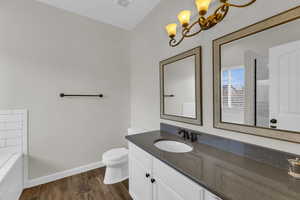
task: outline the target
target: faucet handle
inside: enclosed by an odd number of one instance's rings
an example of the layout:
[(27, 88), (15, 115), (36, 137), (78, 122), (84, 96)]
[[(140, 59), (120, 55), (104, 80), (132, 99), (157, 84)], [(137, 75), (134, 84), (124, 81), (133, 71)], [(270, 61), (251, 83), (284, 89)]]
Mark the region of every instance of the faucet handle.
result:
[(189, 135), (188, 131), (187, 131), (183, 129), (182, 129), (180, 130), (179, 130), (178, 134), (181, 135), (183, 134), (183, 139), (189, 139)]
[(197, 141), (197, 133), (191, 132), (191, 142), (193, 142)]
[(179, 135), (184, 134), (187, 132), (183, 129), (180, 129), (178, 132)]
[(190, 139), (190, 135), (189, 132), (186, 131), (185, 135), (186, 133), (186, 137), (185, 137), (188, 141)]

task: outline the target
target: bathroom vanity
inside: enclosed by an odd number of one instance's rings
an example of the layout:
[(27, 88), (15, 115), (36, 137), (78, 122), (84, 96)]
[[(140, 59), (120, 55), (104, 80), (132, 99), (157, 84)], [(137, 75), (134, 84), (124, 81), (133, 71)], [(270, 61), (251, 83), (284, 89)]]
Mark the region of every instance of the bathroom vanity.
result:
[[(213, 146), (197, 142), (191, 143), (172, 133), (168, 133), (165, 131), (155, 131), (126, 137), (129, 142), (129, 191), (134, 200), (254, 200), (300, 200), (300, 181), (293, 178), (288, 175), (287, 170), (261, 162), (217, 148)], [(177, 141), (191, 146), (194, 150), (184, 153), (177, 153), (164, 151), (157, 148), (154, 144), (158, 141), (162, 140)], [(241, 143), (240, 148), (246, 149)], [(283, 158), (283, 154), (277, 155)]]
[(142, 199), (145, 200), (182, 200), (186, 199), (193, 200), (221, 200), (221, 199), (212, 194), (186, 177), (169, 166), (133, 144), (131, 142), (129, 146), (130, 152), (129, 162), (130, 168), (130, 183), (129, 187), (131, 196), (136, 200)]

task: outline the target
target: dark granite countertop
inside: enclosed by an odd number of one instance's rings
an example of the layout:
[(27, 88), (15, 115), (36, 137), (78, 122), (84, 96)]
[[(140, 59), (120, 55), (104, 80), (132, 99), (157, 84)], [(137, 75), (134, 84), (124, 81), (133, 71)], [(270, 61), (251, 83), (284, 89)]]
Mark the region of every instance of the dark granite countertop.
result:
[[(300, 181), (288, 175), (287, 170), (282, 169), (241, 156), (228, 152), (219, 149), (205, 144), (187, 142), (178, 136), (162, 131), (154, 131), (141, 134), (126, 136), (126, 139), (163, 162), (191, 179), (198, 184), (225, 200), (300, 200)], [(165, 139), (175, 140), (183, 142), (193, 147), (193, 151), (186, 153), (171, 153), (160, 150), (153, 145), (158, 140), (163, 140)]]

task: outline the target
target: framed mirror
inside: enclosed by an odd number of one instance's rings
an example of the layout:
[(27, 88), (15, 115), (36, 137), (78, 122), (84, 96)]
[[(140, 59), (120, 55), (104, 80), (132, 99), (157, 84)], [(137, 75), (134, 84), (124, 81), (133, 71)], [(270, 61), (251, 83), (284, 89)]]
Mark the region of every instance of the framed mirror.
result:
[(213, 41), (214, 81), (214, 127), (229, 130), (283, 140), (300, 143), (300, 32), (300, 6), (280, 14), (220, 38)]
[(160, 96), (161, 114), (161, 118), (170, 120), (188, 123), (198, 125), (202, 125), (202, 97), (201, 99), (202, 92), (201, 69), (201, 47), (198, 47), (165, 60), (160, 62)]

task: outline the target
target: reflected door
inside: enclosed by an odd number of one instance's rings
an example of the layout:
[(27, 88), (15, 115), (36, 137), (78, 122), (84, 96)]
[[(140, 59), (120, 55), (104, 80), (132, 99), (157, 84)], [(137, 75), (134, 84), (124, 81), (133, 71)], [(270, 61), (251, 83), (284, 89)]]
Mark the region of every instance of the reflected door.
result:
[(271, 48), (270, 48), (269, 52), (270, 58), (270, 97), (270, 127), (279, 129), (296, 131), (300, 131), (300, 41), (297, 41)]

